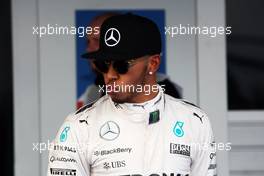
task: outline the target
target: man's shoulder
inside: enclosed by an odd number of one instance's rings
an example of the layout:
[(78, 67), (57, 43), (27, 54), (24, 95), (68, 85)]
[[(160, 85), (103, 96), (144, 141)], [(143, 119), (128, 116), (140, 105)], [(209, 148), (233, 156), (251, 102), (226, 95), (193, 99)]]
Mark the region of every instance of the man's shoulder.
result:
[(78, 121), (83, 121), (88, 118), (92, 118), (94, 115), (96, 111), (100, 111), (100, 110), (106, 103), (108, 99), (109, 101), (109, 96), (106, 95), (96, 100), (95, 101), (85, 105), (80, 108), (75, 112), (69, 115), (66, 119), (66, 121), (75, 121), (80, 122)]
[(213, 133), (209, 117), (208, 116), (201, 108), (196, 105), (185, 100), (179, 99), (177, 99), (173, 97), (167, 96), (167, 100), (170, 107), (171, 114), (172, 113), (176, 115), (173, 118), (178, 121), (183, 122), (193, 134), (193, 138), (196, 138), (196, 140), (201, 141), (205, 141), (210, 138), (210, 140), (213, 140)]
[(169, 101), (167, 103), (172, 105), (175, 106), (180, 106), (190, 110), (201, 110), (201, 108), (197, 105), (196, 104), (191, 102), (184, 99), (181, 99), (173, 97), (167, 94), (165, 94), (165, 100)]
[(101, 110), (108, 99), (108, 97), (104, 96), (103, 97), (92, 103), (85, 105), (77, 110), (77, 111), (68, 115), (59, 129), (56, 136), (55, 141), (56, 142), (62, 142), (62, 140), (65, 144), (64, 140), (66, 141), (67, 136), (68, 136), (69, 139), (67, 140), (68, 142), (77, 141), (81, 142), (80, 141), (84, 142), (88, 141), (88, 134), (90, 130), (93, 125), (90, 124), (93, 124), (97, 119), (97, 112)]
[(208, 121), (208, 117), (206, 113), (197, 105), (191, 102), (187, 101), (183, 99), (178, 99), (168, 95), (165, 95), (169, 105), (171, 106), (171, 108), (180, 113), (184, 115), (183, 118), (187, 118), (187, 119), (196, 123), (197, 122), (203, 125), (204, 121)]

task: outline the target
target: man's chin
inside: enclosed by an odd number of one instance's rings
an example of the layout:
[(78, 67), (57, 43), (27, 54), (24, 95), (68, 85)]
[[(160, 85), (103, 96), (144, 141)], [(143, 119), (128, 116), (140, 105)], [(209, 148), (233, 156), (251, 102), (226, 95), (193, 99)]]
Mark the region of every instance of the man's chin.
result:
[(111, 97), (111, 98), (113, 102), (121, 104), (121, 103), (125, 103), (126, 101), (126, 99), (125, 98), (121, 98), (123, 97), (117, 93), (111, 93), (113, 92), (107, 94)]
[(111, 97), (112, 101), (119, 104), (126, 103), (126, 101), (119, 98)]

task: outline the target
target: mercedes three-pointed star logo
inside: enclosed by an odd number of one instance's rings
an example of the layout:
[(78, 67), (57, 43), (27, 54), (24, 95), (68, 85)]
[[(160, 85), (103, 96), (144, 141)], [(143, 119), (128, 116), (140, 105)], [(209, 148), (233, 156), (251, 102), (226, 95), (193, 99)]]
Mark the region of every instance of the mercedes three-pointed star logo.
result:
[(108, 140), (110, 141), (115, 139), (119, 136), (120, 132), (120, 129), (118, 125), (116, 125), (118, 124), (112, 121), (107, 121), (105, 124), (104, 123), (100, 129), (100, 137), (103, 139)]
[(108, 32), (106, 32), (104, 37), (105, 43), (107, 46), (112, 47), (118, 44), (120, 40), (121, 36), (120, 37), (120, 32), (115, 28), (111, 28), (106, 31)]

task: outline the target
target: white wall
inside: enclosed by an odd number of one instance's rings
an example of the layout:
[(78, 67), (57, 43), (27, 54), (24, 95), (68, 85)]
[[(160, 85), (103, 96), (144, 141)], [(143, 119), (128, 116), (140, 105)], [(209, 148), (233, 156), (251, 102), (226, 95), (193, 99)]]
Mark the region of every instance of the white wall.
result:
[[(216, 139), (216, 143), (227, 143), (228, 128), (227, 127), (227, 111), (226, 72), (226, 66), (225, 35), (219, 35), (215, 38), (211, 38), (204, 35), (199, 35), (197, 39), (198, 71), (199, 89), (198, 98), (200, 106), (204, 108), (211, 118), (213, 129)], [(225, 27), (225, 6), (224, 1), (214, 0), (197, 0), (197, 26), (221, 26)], [(226, 151), (217, 150), (218, 175), (222, 175), (224, 176), (229, 174), (228, 153)]]
[(40, 167), (40, 156), (37, 152), (33, 152), (33, 142), (38, 142), (40, 138), (39, 128), (40, 130), (40, 90), (39, 92), (40, 82), (39, 75), (40, 77), (39, 62), (39, 42), (36, 36), (32, 36), (31, 26), (37, 25), (36, 6), (37, 4), (35, 0), (24, 0), (22, 1), (12, 1), (12, 26), (13, 50), (14, 90), (14, 128), (15, 142), (14, 140), (15, 148), (15, 174), (23, 176), (30, 175), (28, 176), (39, 175)]
[(264, 176), (264, 139), (263, 135), (264, 129), (264, 111), (250, 111), (229, 111), (228, 114), (229, 138), (233, 145), (233, 149), (230, 153), (230, 170), (231, 176)]

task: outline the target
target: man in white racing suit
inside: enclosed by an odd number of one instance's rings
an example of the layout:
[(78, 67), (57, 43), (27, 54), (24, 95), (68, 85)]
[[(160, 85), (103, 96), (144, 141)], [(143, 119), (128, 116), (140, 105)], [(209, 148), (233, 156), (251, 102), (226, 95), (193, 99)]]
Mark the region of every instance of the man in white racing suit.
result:
[[(87, 105), (67, 117), (56, 137), (50, 151), (49, 157), (48, 176), (61, 175), (96, 176), (212, 176), (216, 175), (216, 159), (213, 134), (208, 117), (202, 110), (188, 103), (165, 94), (162, 86), (156, 85), (156, 74), (160, 61), (161, 41), (158, 29), (154, 22), (146, 18), (131, 14), (125, 14), (109, 18), (102, 25), (99, 51), (87, 53), (82, 57), (91, 58), (100, 58), (101, 61), (96, 60), (95, 66), (103, 74), (106, 85), (107, 94), (95, 102)], [(133, 26), (139, 27), (133, 31)], [(130, 87), (121, 87), (125, 85), (130, 85)], [(108, 42), (111, 38), (116, 40)]]

